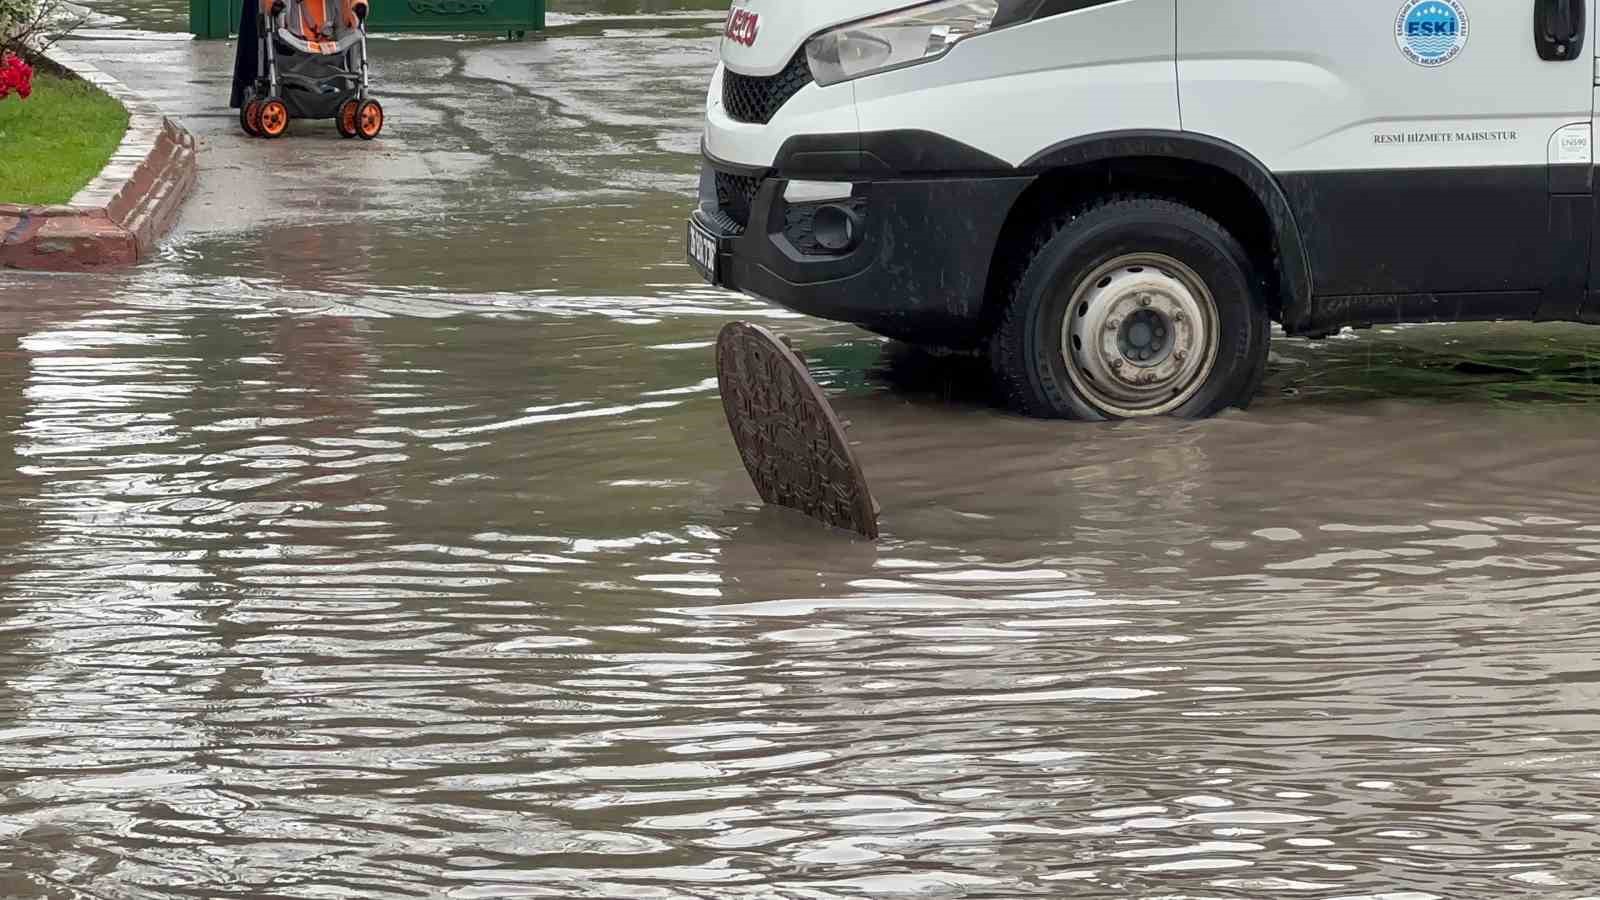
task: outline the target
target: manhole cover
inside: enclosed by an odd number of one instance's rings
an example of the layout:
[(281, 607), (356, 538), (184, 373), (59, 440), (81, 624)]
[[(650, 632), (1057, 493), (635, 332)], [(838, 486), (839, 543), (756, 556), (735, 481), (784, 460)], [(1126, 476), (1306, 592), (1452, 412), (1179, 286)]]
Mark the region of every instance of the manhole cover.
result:
[(840, 421), (800, 357), (767, 328), (736, 321), (722, 328), (717, 345), (717, 364), (720, 392), (732, 434), (748, 473), (764, 503), (794, 509), (827, 524), (875, 539), (878, 535), (876, 507), (860, 467), (849, 446)]

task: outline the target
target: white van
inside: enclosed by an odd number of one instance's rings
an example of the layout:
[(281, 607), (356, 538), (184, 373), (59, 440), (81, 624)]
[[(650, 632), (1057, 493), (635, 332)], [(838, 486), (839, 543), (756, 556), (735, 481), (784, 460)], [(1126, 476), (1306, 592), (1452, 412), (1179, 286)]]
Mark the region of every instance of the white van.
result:
[(736, 0), (707, 100), (701, 197), (688, 229), (689, 259), (710, 282), (911, 342), (987, 347), (1010, 401), (1027, 414), (1087, 418), (1206, 415), (1250, 401), (1263, 376), (1272, 321), (1301, 336), (1378, 323), (1515, 319), (1600, 322), (1600, 273), (1590, 269), (1596, 250), (1592, 124), (1599, 70), (1582, 0), (937, 0)]

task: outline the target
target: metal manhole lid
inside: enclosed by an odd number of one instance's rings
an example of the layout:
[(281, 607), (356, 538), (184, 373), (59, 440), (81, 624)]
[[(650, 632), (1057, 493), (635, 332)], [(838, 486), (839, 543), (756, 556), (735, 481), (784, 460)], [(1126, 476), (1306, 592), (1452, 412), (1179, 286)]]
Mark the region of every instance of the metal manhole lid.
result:
[(731, 432), (747, 471), (764, 503), (791, 508), (829, 525), (875, 539), (879, 536), (876, 506), (861, 468), (849, 446), (842, 424), (803, 361), (772, 332), (761, 326), (735, 321), (725, 326), (718, 337), (716, 353), (719, 388)]

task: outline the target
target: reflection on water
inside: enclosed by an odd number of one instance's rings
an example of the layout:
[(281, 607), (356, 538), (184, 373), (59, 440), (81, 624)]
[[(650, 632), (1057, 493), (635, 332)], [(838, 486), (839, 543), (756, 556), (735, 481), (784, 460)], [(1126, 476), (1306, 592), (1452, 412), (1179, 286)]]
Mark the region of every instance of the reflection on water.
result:
[[(623, 155), (551, 162), (550, 196), (507, 199), (515, 163), (485, 162), (483, 181), (450, 186), (495, 215), (479, 225), (438, 215), (439, 189), (412, 208), (373, 209), (339, 192), (242, 233), (198, 206), (166, 256), (125, 276), (0, 275), (0, 743), (0, 896), (43, 897), (1315, 897), (1577, 897), (1600, 881), (1595, 815), (1600, 550), (1591, 331), (1560, 327), (1386, 329), (1318, 344), (1279, 340), (1266, 394), (1255, 410), (1206, 422), (1086, 426), (1016, 420), (986, 406), (970, 359), (932, 357), (692, 284), (675, 245), (682, 187), (617, 189), (640, 172), (692, 172), (694, 161), (634, 124), (594, 125)], [(885, 510), (881, 544), (853, 542), (759, 507), (727, 439), (710, 367), (711, 336), (727, 318), (760, 318), (797, 337), (840, 407)], [(446, 77), (495, 60), (418, 43), (411, 65)], [(669, 88), (663, 121), (693, 116), (694, 92)], [(587, 40), (619, 59), (632, 38), (596, 28)], [(212, 162), (243, 152), (217, 121)]]
[[(10, 468), (0, 649), (0, 763), (12, 776), (0, 799), (0, 894), (59, 895), (762, 897), (1104, 895), (1375, 896), (1400, 886), (1419, 896), (1571, 895), (1596, 877), (1593, 796), (1600, 531), (1590, 470), (1596, 415), (1573, 398), (1498, 406), (1485, 399), (1486, 374), (1463, 374), (1434, 401), (1389, 388), (1395, 368), (1359, 361), (1376, 353), (1454, 365), (1415, 330), (1313, 347), (1287, 341), (1261, 408), (1209, 422), (1077, 427), (1012, 419), (944, 389), (966, 363), (919, 358), (843, 329), (791, 319), (848, 416), (885, 509), (885, 542), (858, 544), (755, 506), (721, 423), (707, 356), (717, 323), (770, 310), (689, 286), (628, 296), (500, 298), (483, 310), (420, 292), (331, 304), (206, 297), (206, 280), (157, 267), (124, 280), (52, 280), (68, 296), (6, 311), (12, 343), (0, 375)], [(1582, 352), (1582, 331), (1511, 328), (1510, 336)], [(1483, 356), (1506, 331), (1438, 328)]]

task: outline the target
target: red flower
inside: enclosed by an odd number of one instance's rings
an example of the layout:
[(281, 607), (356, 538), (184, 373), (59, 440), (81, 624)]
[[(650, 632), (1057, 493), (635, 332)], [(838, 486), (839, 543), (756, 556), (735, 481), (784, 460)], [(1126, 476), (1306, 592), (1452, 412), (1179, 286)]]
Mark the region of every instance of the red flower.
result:
[(31, 94), (33, 68), (13, 53), (6, 51), (0, 58), (0, 99), (4, 99), (11, 92), (16, 92), (21, 99), (27, 99)]

